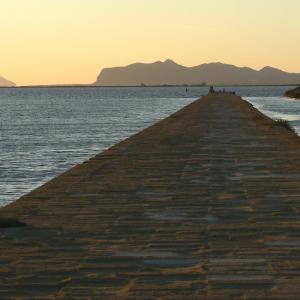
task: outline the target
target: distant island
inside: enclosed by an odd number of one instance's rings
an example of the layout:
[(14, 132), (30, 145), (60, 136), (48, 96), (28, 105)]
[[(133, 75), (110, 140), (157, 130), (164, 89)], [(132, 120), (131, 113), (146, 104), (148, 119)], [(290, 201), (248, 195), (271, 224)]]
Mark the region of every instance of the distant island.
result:
[(4, 78), (0, 76), (0, 87), (14, 87), (16, 84), (15, 83)]
[(290, 90), (285, 93), (285, 96), (292, 98), (300, 99), (300, 87), (297, 87), (297, 88)]
[(159, 61), (150, 64), (138, 63), (132, 64), (124, 67), (104, 68), (99, 75), (96, 81), (93, 85), (96, 86), (152, 86), (175, 85), (300, 85), (300, 73), (290, 73), (271, 67), (265, 67), (259, 71), (246, 67), (239, 67), (232, 65), (220, 63), (215, 63), (203, 64), (193, 67), (187, 67), (180, 65), (169, 59), (163, 62)]

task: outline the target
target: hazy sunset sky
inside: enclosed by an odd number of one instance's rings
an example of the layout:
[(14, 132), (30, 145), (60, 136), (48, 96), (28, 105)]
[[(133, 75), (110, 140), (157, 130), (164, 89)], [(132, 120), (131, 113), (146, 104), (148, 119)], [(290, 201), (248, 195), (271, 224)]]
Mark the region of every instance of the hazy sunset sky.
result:
[(300, 0), (148, 0), (2, 0), (0, 6), (0, 74), (20, 85), (38, 84), (87, 83), (94, 82), (101, 68), (129, 64), (135, 62), (150, 62), (170, 58), (181, 64), (189, 66), (218, 61), (243, 66), (248, 66), (259, 69), (268, 64), (292, 72), (300, 72), (300, 25), (299, 18)]

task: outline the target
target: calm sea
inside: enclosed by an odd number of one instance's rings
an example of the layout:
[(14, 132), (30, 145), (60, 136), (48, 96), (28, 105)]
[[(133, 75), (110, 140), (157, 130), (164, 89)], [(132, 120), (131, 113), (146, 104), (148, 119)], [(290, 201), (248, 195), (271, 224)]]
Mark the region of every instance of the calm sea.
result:
[[(36, 88), (0, 89), (0, 207), (9, 203), (71, 167), (87, 159), (167, 116), (207, 93), (208, 89), (199, 87), (189, 88), (187, 93), (184, 88), (146, 88)], [(300, 134), (300, 101), (289, 100), (282, 97), (286, 87), (240, 87), (232, 88), (266, 114), (274, 118), (282, 118), (290, 121)]]

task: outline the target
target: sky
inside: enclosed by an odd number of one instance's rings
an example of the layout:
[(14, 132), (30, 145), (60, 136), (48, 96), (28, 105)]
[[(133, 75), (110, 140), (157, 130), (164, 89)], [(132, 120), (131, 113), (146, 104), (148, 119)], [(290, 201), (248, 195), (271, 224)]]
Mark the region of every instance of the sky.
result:
[(93, 83), (102, 68), (127, 65), (136, 62), (152, 62), (169, 58), (183, 65), (190, 66), (212, 62), (221, 62), (258, 69), (268, 65), (292, 72), (300, 72), (300, 25), (299, 18), (300, 0), (150, 0), (0, 0), (0, 75), (20, 85), (84, 83)]

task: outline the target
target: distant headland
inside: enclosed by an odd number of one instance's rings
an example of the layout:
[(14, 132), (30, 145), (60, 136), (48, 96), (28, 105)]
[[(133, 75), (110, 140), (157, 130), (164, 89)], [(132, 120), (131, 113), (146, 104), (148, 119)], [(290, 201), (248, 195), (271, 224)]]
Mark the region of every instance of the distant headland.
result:
[(265, 67), (259, 71), (246, 67), (239, 67), (232, 65), (220, 63), (215, 63), (203, 64), (193, 67), (187, 67), (180, 65), (169, 59), (165, 61), (159, 61), (147, 64), (141, 63), (132, 64), (124, 67), (104, 68), (100, 73), (94, 85), (97, 86), (148, 86), (179, 85), (300, 85), (300, 73), (290, 73), (271, 67)]
[(203, 64), (192, 67), (183, 66), (169, 59), (163, 61), (159, 61), (152, 63), (136, 63), (121, 67), (105, 68), (101, 71), (94, 83), (86, 84), (65, 84), (33, 85), (21, 86), (0, 76), (0, 87), (39, 88), (58, 87), (153, 87), (191, 86), (278, 86), (285, 85), (296, 86), (300, 85), (300, 73), (290, 73), (271, 67), (265, 67), (260, 70), (256, 70), (248, 67), (240, 67), (228, 64), (220, 63), (221, 62)]
[(290, 98), (300, 99), (300, 87), (297, 87), (297, 88), (290, 90), (285, 93), (285, 97), (286, 96)]
[(13, 82), (8, 80), (1, 76), (0, 77), (0, 87), (14, 87), (16, 84)]

